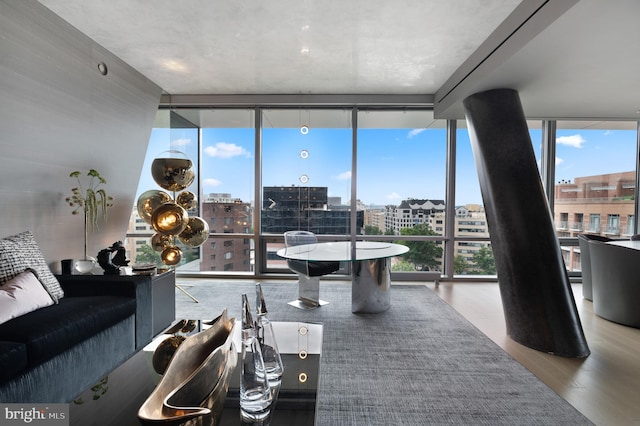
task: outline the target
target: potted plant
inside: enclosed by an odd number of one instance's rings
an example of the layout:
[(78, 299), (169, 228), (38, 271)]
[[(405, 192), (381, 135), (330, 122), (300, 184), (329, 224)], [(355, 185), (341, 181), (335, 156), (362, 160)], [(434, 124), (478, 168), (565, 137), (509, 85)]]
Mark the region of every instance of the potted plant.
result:
[(82, 175), (80, 171), (74, 171), (68, 176), (77, 182), (77, 185), (71, 189), (72, 195), (65, 199), (73, 209), (72, 214), (78, 214), (83, 213), (84, 219), (84, 247), (83, 258), (75, 262), (75, 269), (80, 273), (90, 273), (95, 266), (96, 258), (87, 255), (87, 240), (89, 230), (94, 230), (98, 228), (98, 224), (100, 220), (106, 221), (108, 216), (108, 207), (113, 206), (113, 197), (107, 195), (106, 191), (103, 186), (108, 182), (95, 169), (91, 169), (86, 175), (89, 181), (84, 186), (81, 180)]

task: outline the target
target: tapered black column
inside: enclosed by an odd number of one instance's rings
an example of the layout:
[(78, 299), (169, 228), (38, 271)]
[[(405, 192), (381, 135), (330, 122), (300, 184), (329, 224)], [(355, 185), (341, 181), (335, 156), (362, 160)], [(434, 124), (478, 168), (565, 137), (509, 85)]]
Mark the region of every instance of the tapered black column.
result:
[(518, 93), (510, 89), (497, 89), (471, 95), (464, 100), (464, 107), (490, 234), (506, 321), (508, 335), (515, 341), (533, 349), (568, 357), (585, 357), (590, 353), (578, 315), (547, 200), (545, 196), (525, 118)]

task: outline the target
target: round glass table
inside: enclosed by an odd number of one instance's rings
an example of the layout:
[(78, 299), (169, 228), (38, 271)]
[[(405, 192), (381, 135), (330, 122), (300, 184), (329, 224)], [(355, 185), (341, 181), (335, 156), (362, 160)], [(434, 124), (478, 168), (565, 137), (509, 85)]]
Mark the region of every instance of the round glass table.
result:
[(352, 262), (352, 313), (377, 313), (387, 311), (390, 307), (390, 291), (391, 285), (390, 276), (391, 258), (409, 252), (409, 247), (389, 242), (357, 241), (354, 247), (351, 241), (343, 241), (341, 242), (326, 242), (294, 246), (281, 249), (276, 253), (283, 258), (314, 262), (333, 261)]

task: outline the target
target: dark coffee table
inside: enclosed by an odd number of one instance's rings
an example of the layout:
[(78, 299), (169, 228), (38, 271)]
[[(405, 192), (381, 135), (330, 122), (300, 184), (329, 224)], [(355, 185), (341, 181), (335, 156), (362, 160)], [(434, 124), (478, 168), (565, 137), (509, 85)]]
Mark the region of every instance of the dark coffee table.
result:
[[(289, 425), (315, 425), (319, 372), (319, 365), (321, 354), (323, 328), (322, 324), (290, 322), (273, 322), (274, 329), (285, 368), (279, 395), (272, 410), (270, 426)], [(161, 335), (139, 352), (109, 374), (104, 380), (81, 394), (74, 402), (69, 404), (70, 425), (76, 426), (140, 425), (137, 414), (139, 408), (154, 389), (160, 377), (152, 368), (152, 353), (165, 335)], [(239, 402), (239, 367), (232, 374), (223, 413), (219, 425), (241, 425)], [(239, 327), (236, 326), (234, 339), (239, 350)]]

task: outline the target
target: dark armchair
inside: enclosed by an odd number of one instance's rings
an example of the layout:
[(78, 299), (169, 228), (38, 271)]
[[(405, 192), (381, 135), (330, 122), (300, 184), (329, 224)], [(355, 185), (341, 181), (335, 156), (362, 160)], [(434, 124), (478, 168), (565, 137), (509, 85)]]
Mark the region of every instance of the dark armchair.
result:
[(593, 300), (591, 263), (590, 258), (589, 241), (593, 240), (605, 242), (612, 240), (609, 238), (604, 236), (591, 234), (579, 234), (578, 238), (580, 250), (580, 254), (582, 277), (582, 285), (583, 297), (588, 300)]
[(593, 308), (596, 315), (611, 321), (640, 329), (640, 311), (638, 307), (640, 300), (640, 250), (607, 243), (601, 241), (591, 240), (589, 244), (591, 257), (591, 266), (593, 289)]

